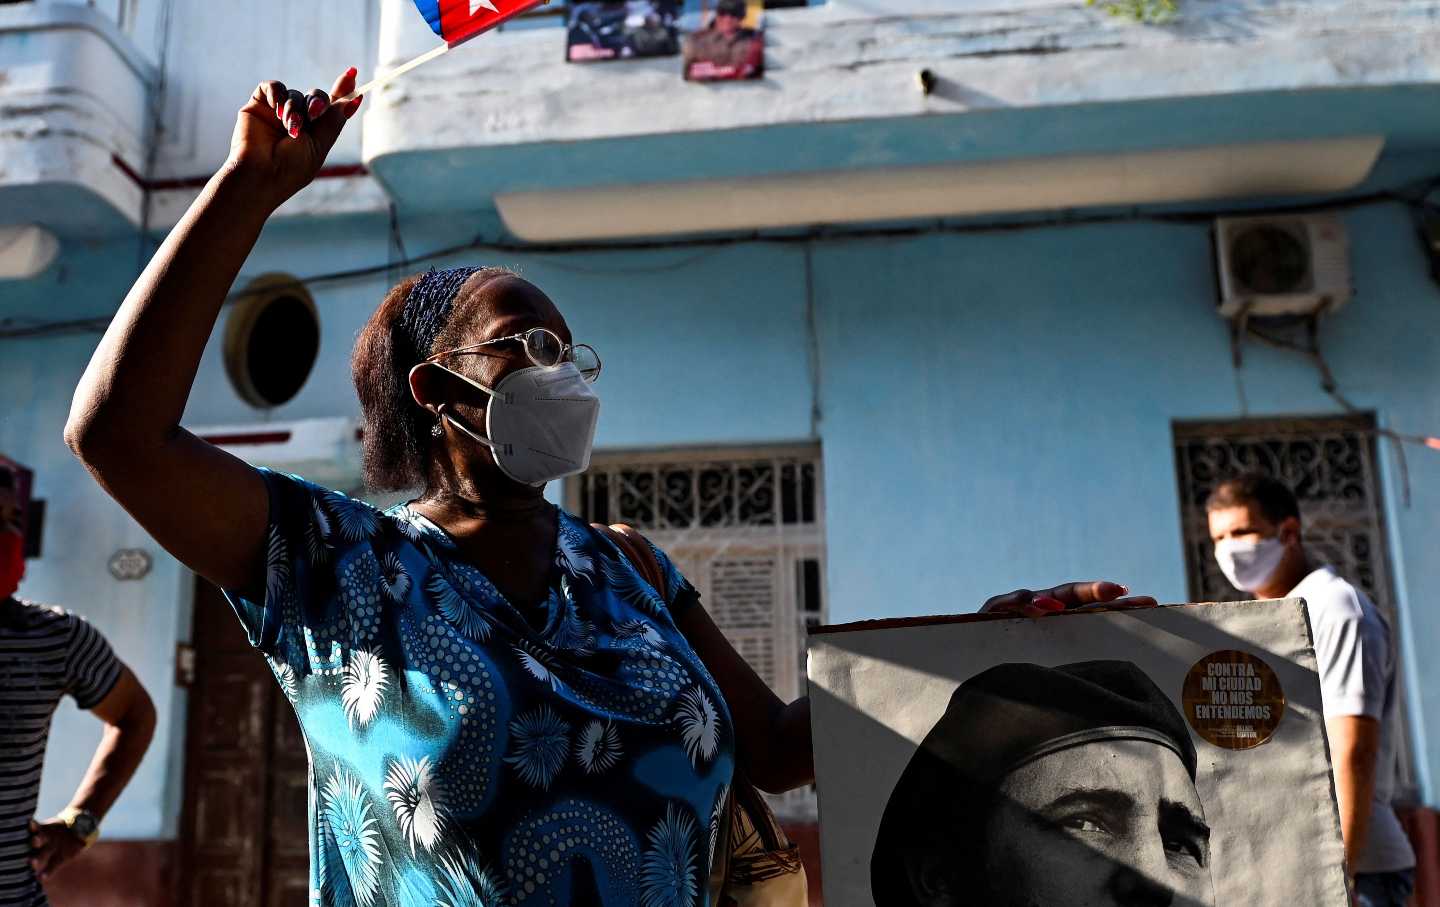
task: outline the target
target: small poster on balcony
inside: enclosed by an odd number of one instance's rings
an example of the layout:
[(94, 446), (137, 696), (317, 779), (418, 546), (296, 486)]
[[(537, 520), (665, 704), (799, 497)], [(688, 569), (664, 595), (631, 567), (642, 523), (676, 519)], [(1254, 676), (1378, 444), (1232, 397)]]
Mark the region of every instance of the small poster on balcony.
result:
[(586, 62), (641, 57), (674, 56), (680, 52), (679, 26), (680, 0), (618, 0), (618, 2), (575, 2), (570, 4), (567, 11), (568, 29), (566, 59), (570, 62)]
[(703, 28), (686, 36), (684, 50), (684, 78), (688, 81), (717, 81), (761, 78), (764, 67), (763, 3), (759, 0), (719, 0)]
[(1059, 614), (1038, 620), (978, 616), (871, 622), (816, 630), (809, 647), (809, 671), (820, 821), (823, 886), (827, 907), (981, 907), (1059, 907), (1080, 904), (1138, 904), (1348, 907), (1344, 854), (1320, 707), (1320, 686), (1302, 599)]

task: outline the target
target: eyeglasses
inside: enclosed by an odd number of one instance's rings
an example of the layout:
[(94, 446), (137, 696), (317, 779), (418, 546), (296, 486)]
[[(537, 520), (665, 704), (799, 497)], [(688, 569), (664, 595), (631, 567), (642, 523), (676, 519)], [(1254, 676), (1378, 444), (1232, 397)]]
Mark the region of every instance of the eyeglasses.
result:
[(564, 343), (557, 333), (543, 327), (536, 327), (523, 332), (493, 339), (432, 355), (427, 361), (436, 361), (445, 356), (473, 352), (483, 347), (504, 342), (520, 341), (531, 364), (546, 368), (553, 368), (564, 362), (573, 362), (585, 380), (592, 383), (598, 379), (601, 369), (601, 361), (594, 348), (586, 344), (573, 345)]

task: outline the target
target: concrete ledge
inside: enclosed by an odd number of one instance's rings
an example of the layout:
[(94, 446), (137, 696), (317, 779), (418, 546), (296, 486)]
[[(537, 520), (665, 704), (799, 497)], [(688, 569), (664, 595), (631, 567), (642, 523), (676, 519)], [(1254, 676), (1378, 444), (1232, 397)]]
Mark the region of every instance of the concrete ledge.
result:
[[(401, 210), (485, 209), (500, 193), (758, 177), (860, 167), (905, 167), (1370, 133), (1385, 135), (1391, 147), (1434, 143), (1438, 129), (1415, 114), (1415, 99), (1440, 86), (1440, 0), (1322, 0), (1296, 5), (1267, 0), (1184, 0), (1184, 17), (1167, 27), (1131, 25), (1077, 2), (1008, 4), (905, 0), (902, 10), (853, 0), (820, 7), (773, 11), (768, 18), (766, 77), (749, 83), (684, 84), (678, 58), (583, 65), (562, 62), (562, 28), (503, 32), (469, 44), (377, 91), (363, 120), (365, 162)], [(379, 44), (382, 68), (410, 58), (434, 43), (406, 0), (384, 0)], [(921, 93), (916, 75), (924, 67), (939, 77), (932, 94)]]
[[(490, 35), (404, 77), (379, 92), (364, 122), (366, 162), (397, 153), (812, 123), (1220, 94), (1424, 83), (1440, 81), (1440, 1), (1327, 0), (1291, 5), (1259, 0), (1186, 0), (1186, 18), (1166, 27), (1129, 25), (1079, 3), (997, 9), (966, 3), (957, 11), (910, 17), (868, 14), (854, 3), (770, 13), (766, 77), (753, 82), (706, 85), (683, 84), (677, 58), (580, 65), (562, 62), (563, 29), (538, 29)], [(410, 9), (398, 16), (401, 0), (387, 0), (380, 41), (382, 69), (400, 62), (434, 43)], [(927, 97), (917, 88), (916, 73), (926, 67), (939, 77), (937, 89)]]
[[(271, 220), (280, 221), (386, 213), (390, 200), (381, 185), (369, 174), (319, 178), (279, 208)], [(167, 230), (177, 223), (202, 190), (203, 185), (157, 191), (152, 194), (149, 226), (154, 231)]]
[(91, 9), (67, 4), (26, 4), (0, 8), (0, 166), (0, 223), (41, 223), (61, 236), (102, 235), (136, 224), (140, 220), (141, 190), (114, 162), (117, 157), (133, 169), (143, 169), (149, 141), (149, 103), (156, 74), (114, 25)]

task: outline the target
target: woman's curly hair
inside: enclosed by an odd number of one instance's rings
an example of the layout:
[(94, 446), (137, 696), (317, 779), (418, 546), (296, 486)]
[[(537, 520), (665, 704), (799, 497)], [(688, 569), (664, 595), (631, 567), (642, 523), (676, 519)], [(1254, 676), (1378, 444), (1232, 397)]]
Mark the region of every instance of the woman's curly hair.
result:
[(440, 310), (421, 313), (427, 329), (418, 332), (413, 328), (417, 317), (414, 305), (407, 311), (415, 287), (436, 273), (411, 275), (392, 287), (359, 334), (351, 359), (352, 377), (362, 411), (362, 463), (364, 483), (373, 491), (418, 489), (426, 485), (435, 416), (416, 403), (409, 388), (409, 371), (437, 351), (462, 345), (470, 318), (466, 317), (481, 288), (493, 278), (518, 275), (506, 268), (476, 268), (448, 300), (423, 300), (426, 307), (442, 306)]

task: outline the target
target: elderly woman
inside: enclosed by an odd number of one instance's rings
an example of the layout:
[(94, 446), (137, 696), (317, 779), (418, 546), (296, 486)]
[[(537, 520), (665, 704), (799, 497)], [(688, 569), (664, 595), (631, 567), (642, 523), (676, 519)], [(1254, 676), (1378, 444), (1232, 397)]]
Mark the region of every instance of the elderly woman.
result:
[[(364, 417), (364, 472), (372, 488), (424, 490), (409, 503), (384, 511), (301, 480), (252, 467), (179, 428), (189, 391), (221, 305), (270, 213), (312, 179), (360, 100), (333, 105), (322, 90), (303, 96), (267, 81), (239, 112), (230, 157), (163, 244), (122, 305), (78, 386), (66, 440), (104, 487), (177, 559), (222, 588), (298, 714), (310, 755), (312, 900), (325, 905), (517, 904), (704, 905), (719, 819), (737, 766), (762, 789), (781, 792), (813, 781), (808, 702), (781, 703), (729, 645), (698, 603), (698, 594), (658, 550), (638, 548), (630, 559), (606, 536), (545, 501), (544, 483), (585, 468), (596, 423), (599, 358), (573, 341), (562, 314), (540, 289), (503, 270), (462, 268), (414, 276), (392, 289), (359, 336), (352, 367)], [(1119, 596), (1119, 586), (1095, 583), (1001, 596), (986, 607), (1034, 614)], [(337, 98), (354, 89), (353, 68), (332, 86)], [(637, 559), (659, 567), (656, 583)]]

